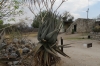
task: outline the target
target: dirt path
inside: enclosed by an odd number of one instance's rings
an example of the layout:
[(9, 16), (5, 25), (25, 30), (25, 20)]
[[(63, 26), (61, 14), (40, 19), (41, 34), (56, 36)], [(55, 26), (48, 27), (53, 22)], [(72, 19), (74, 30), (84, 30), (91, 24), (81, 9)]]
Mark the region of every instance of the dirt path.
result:
[[(85, 39), (80, 39), (83, 37), (81, 36), (86, 37), (86, 34), (85, 36), (78, 34), (70, 35), (66, 35), (62, 34), (58, 37), (62, 36), (64, 39), (64, 44), (68, 44), (72, 43), (71, 46), (73, 46), (69, 48), (65, 48), (64, 51), (64, 52), (70, 56), (72, 58), (70, 59), (66, 58), (62, 56), (60, 57), (62, 57), (62, 61), (61, 62), (62, 66), (100, 66), (100, 41)], [(92, 43), (93, 45), (93, 47), (89, 48), (84, 47), (84, 46), (82, 45), (87, 43)], [(82, 37), (79, 39), (77, 39), (77, 37)], [(71, 39), (68, 39), (69, 38)]]
[[(60, 54), (61, 59), (62, 59), (59, 65), (57, 66), (100, 66), (100, 41), (93, 40), (87, 39), (86, 40), (87, 36), (87, 33), (86, 35), (84, 34), (76, 34), (70, 35), (60, 34), (58, 38), (59, 41), (61, 36), (62, 38), (63, 36), (64, 42), (64, 44), (71, 44), (72, 47), (68, 48), (64, 48), (64, 52), (71, 57), (70, 59), (62, 56)], [(92, 43), (93, 45), (93, 47), (89, 48), (84, 47), (84, 46), (82, 45), (87, 43)], [(32, 42), (37, 42), (36, 36), (35, 38), (30, 37), (31, 39), (32, 40), (34, 41)], [(60, 40), (59, 43), (60, 45)], [(83, 39), (84, 38), (86, 39)]]

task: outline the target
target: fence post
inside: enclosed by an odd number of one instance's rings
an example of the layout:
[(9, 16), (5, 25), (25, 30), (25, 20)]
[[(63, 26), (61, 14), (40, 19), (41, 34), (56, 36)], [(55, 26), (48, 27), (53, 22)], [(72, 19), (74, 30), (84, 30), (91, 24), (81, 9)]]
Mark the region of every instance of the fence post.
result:
[[(63, 40), (61, 36), (61, 45), (63, 45)], [(61, 47), (61, 51), (63, 52), (63, 47)]]

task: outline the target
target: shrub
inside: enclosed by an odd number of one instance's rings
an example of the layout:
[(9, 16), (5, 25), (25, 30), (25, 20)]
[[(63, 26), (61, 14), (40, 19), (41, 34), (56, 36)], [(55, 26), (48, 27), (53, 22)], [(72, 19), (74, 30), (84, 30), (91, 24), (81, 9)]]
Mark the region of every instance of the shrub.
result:
[(100, 32), (100, 26), (96, 26), (93, 28), (93, 32)]

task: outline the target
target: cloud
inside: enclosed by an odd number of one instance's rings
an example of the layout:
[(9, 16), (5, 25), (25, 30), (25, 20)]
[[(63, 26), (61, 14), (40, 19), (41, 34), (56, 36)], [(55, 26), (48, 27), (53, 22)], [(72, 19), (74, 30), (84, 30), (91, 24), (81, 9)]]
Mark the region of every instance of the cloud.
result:
[[(80, 12), (87, 12), (82, 10), (85, 8), (85, 9), (88, 8), (88, 1), (89, 1), (89, 6), (90, 6), (94, 5), (100, 1), (100, 0), (68, 0), (69, 1), (67, 1), (64, 3), (62, 5), (58, 10), (58, 13), (59, 11), (61, 15), (62, 14), (66, 11), (70, 12), (74, 17), (75, 19), (83, 17), (80, 15)], [(34, 19), (33, 18), (34, 14), (26, 7), (24, 8), (25, 12), (23, 16), (20, 16), (16, 17), (17, 23), (19, 19), (24, 19), (24, 17), (29, 17), (29, 19)], [(54, 8), (54, 10), (58, 7), (61, 2), (61, 0), (56, 0), (56, 2), (53, 8)], [(30, 21), (26, 21), (29, 23), (30, 26), (30, 22), (32, 22), (32, 20)], [(9, 23), (16, 23), (13, 21), (11, 22)], [(34, 10), (36, 11), (35, 8)], [(8, 21), (7, 20), (7, 22), (8, 22)]]
[[(63, 11), (68, 11), (73, 14), (75, 18), (82, 17), (79, 13), (80, 12), (82, 12), (82, 9), (87, 8), (88, 8), (88, 4), (89, 2), (89, 6), (93, 5), (100, 1), (100, 0), (69, 0), (64, 3), (63, 4), (59, 9), (58, 11), (61, 13), (65, 12)], [(55, 4), (54, 10), (57, 6), (58, 6), (58, 3), (59, 5), (61, 1), (59, 0), (57, 0)]]
[[(100, 1), (100, 0), (71, 0), (67, 0), (67, 1), (62, 4), (62, 6), (58, 9), (58, 13), (59, 11), (61, 15), (62, 14), (66, 11), (70, 12), (74, 17), (76, 19), (77, 18), (81, 18), (82, 16), (81, 17), (80, 12), (87, 12), (82, 10), (85, 8), (88, 8), (88, 1), (89, 1), (89, 6), (91, 6), (95, 4)], [(26, 17), (26, 16), (30, 18), (31, 19), (33, 19), (34, 14), (26, 7), (24, 8), (25, 10), (25, 15), (24, 15), (18, 18), (25, 17)], [(62, 0), (56, 0), (55, 4), (53, 8), (54, 10), (58, 7)], [(35, 8), (34, 10), (36, 11)]]
[[(67, 0), (67, 1), (62, 4), (62, 5), (58, 10), (58, 12), (62, 13), (61, 14), (65, 11), (67, 11), (71, 13), (75, 18), (75, 19), (78, 18), (83, 17), (78, 13), (83, 12), (84, 7), (85, 8), (88, 8), (88, 3), (90, 7), (91, 6), (95, 4), (100, 1), (100, 0)], [(57, 8), (61, 2), (63, 0), (56, 0), (55, 4), (53, 8), (54, 10), (57, 9)], [(27, 13), (27, 16), (31, 16), (32, 18), (33, 14), (31, 13), (27, 10), (26, 9)], [(86, 12), (85, 10), (84, 12)]]

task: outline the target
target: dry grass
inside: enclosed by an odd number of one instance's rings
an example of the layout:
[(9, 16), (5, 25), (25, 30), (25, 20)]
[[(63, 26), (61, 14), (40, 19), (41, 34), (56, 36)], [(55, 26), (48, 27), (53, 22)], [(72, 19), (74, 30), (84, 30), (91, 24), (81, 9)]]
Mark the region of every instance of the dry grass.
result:
[(22, 36), (34, 37), (36, 37), (38, 33), (36, 32), (26, 32), (28, 33), (23, 33)]
[(29, 33), (29, 37), (36, 37), (38, 33), (36, 32), (31, 32), (33, 33)]
[[(25, 36), (30, 37), (36, 37), (38, 33), (36, 32), (28, 32), (26, 33), (22, 33), (22, 36), (25, 37)], [(6, 34), (5, 38), (6, 36), (6, 38), (10, 38), (10, 35)]]

